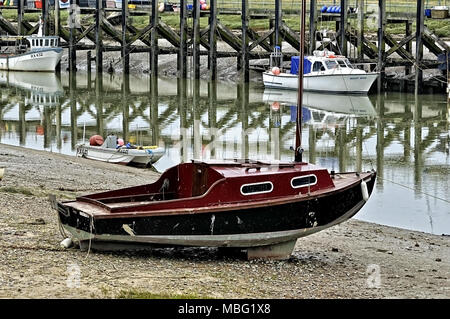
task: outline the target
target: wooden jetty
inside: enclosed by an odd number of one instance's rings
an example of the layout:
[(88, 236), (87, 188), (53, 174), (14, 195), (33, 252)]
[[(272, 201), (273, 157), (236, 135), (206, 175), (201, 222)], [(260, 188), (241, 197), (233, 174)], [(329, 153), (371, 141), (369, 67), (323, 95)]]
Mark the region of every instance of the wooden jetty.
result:
[[(97, 74), (103, 72), (103, 53), (107, 51), (116, 51), (121, 53), (121, 62), (125, 74), (130, 71), (130, 55), (136, 53), (149, 52), (149, 71), (151, 75), (158, 75), (158, 55), (177, 54), (178, 77), (186, 78), (188, 74), (187, 57), (193, 57), (192, 70), (193, 78), (200, 79), (200, 55), (208, 56), (208, 77), (212, 80), (217, 79), (217, 59), (225, 57), (236, 57), (239, 70), (244, 81), (249, 81), (250, 60), (268, 58), (276, 45), (280, 45), (283, 41), (295, 48), (300, 48), (298, 33), (288, 26), (282, 18), (300, 14), (293, 5), (290, 10), (282, 6), (282, 0), (274, 0), (273, 9), (262, 9), (250, 8), (248, 0), (239, 0), (240, 8), (219, 8), (217, 0), (208, 0), (210, 7), (208, 11), (200, 10), (199, 0), (192, 0), (193, 4), (192, 11), (187, 9), (188, 0), (179, 0), (179, 12), (174, 12), (179, 18), (179, 28), (175, 30), (167, 25), (161, 18), (157, 0), (150, 0), (150, 5), (131, 10), (128, 6), (128, 0), (122, 0), (121, 8), (104, 8), (102, 1), (97, 1), (95, 8), (78, 8), (79, 0), (70, 0), (69, 15), (69, 23), (62, 22), (59, 1), (55, 1), (55, 6), (50, 6), (49, 0), (42, 0), (42, 9), (30, 9), (24, 5), (25, 0), (17, 0), (17, 6), (1, 7), (1, 11), (10, 10), (17, 10), (17, 21), (12, 22), (3, 17), (0, 10), (0, 32), (9, 35), (25, 35), (36, 33), (38, 27), (25, 20), (25, 13), (38, 12), (42, 15), (45, 33), (60, 36), (69, 53), (69, 72), (76, 72), (76, 61), (77, 51), (88, 50), (88, 62), (95, 61)], [(436, 56), (450, 52), (449, 46), (425, 26), (424, 0), (416, 1), (416, 17), (386, 12), (386, 0), (378, 0), (375, 14), (378, 22), (377, 40), (375, 44), (366, 33), (364, 22), (374, 12), (367, 12), (369, 0), (357, 0), (353, 2), (346, 0), (335, 1), (343, 8), (357, 5), (357, 13), (349, 13), (347, 9), (337, 13), (321, 13), (317, 0), (309, 0), (309, 31), (309, 39), (305, 49), (311, 54), (313, 50), (327, 48), (349, 56), (353, 62), (364, 63), (377, 63), (382, 75), (378, 82), (379, 89), (386, 89), (386, 82), (384, 76), (385, 67), (404, 66), (406, 76), (414, 71), (415, 90), (420, 93), (424, 87), (423, 78), (423, 70), (437, 67), (440, 63), (436, 60), (424, 60), (423, 55), (424, 46)], [(318, 24), (324, 21), (335, 21), (335, 43), (322, 41)], [(227, 27), (218, 19), (218, 15), (241, 15), (240, 35)], [(399, 42), (386, 30), (389, 24), (403, 24), (405, 28), (405, 35)], [(251, 19), (269, 19), (269, 30), (258, 32), (249, 27)], [(129, 16), (149, 16), (148, 24), (140, 29), (132, 25)], [(231, 47), (231, 51), (218, 51), (217, 40), (223, 41)], [(208, 16), (208, 25), (201, 29), (200, 20), (204, 16)], [(166, 39), (170, 46), (158, 44), (158, 39)], [(296, 53), (285, 53), (285, 59)], [(412, 42), (416, 42), (416, 49), (414, 53)], [(416, 31), (411, 27), (416, 22)], [(399, 57), (393, 58), (395, 52)], [(94, 58), (90, 52), (94, 50)], [(444, 82), (442, 89), (446, 87)]]

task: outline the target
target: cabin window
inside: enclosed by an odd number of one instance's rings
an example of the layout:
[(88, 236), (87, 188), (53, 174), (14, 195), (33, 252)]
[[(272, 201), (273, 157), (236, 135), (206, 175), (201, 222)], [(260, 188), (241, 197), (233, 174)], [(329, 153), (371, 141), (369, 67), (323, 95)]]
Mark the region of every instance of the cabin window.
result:
[(341, 68), (346, 68), (347, 66), (343, 60), (337, 60), (338, 63)]
[(43, 39), (40, 39), (40, 45), (42, 48), (43, 44)]
[(45, 41), (45, 46), (48, 47), (49, 45), (49, 41), (47, 38)]
[(338, 65), (336, 61), (334, 60), (329, 60), (325, 61), (325, 62), (328, 69), (332, 69), (337, 68)]
[(316, 176), (312, 174), (312, 175), (301, 176), (295, 177), (291, 179), (291, 184), (292, 188), (298, 188), (302, 187), (311, 186), (317, 184), (317, 178)]
[(321, 63), (323, 62), (316, 61), (315, 63), (314, 61), (313, 68), (313, 72), (317, 72), (321, 71), (321, 68), (323, 64)]
[(345, 59), (345, 62), (347, 66), (348, 67), (353, 69), (353, 67), (349, 60), (347, 59)]
[(272, 192), (273, 188), (273, 184), (271, 182), (267, 181), (268, 182), (255, 183), (249, 184), (245, 184), (241, 186), (241, 194), (246, 195), (252, 195), (266, 193)]

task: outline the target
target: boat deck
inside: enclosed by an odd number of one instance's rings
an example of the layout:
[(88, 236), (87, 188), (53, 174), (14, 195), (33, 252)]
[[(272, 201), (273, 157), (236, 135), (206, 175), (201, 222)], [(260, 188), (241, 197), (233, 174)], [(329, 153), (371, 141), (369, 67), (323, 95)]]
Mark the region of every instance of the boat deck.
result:
[[(257, 206), (264, 206), (276, 202), (280, 204), (291, 201), (293, 196), (272, 197), (257, 201), (249, 200), (239, 202), (227, 203), (206, 207), (195, 207), (171, 209), (164, 209), (164, 204), (167, 203), (191, 200), (186, 198), (177, 198), (172, 194), (166, 193), (165, 196), (170, 196), (173, 198), (168, 200), (154, 199), (155, 194), (144, 194), (111, 198), (104, 198), (92, 199), (81, 197), (76, 201), (64, 203), (66, 205), (74, 208), (96, 218), (118, 217), (128, 217), (138, 215), (175, 214), (186, 213), (187, 210), (192, 210), (192, 212), (211, 211), (215, 206), (219, 209), (227, 208), (231, 210), (237, 207), (241, 208), (248, 205)], [(322, 196), (337, 189), (345, 189), (361, 179), (367, 178), (372, 173), (361, 173), (359, 177), (354, 173), (340, 173), (334, 175), (333, 180), (335, 187), (330, 189), (324, 189), (310, 193), (294, 195), (299, 200), (303, 200), (312, 196)], [(131, 207), (136, 207), (136, 211), (120, 212), (115, 212), (115, 210), (125, 207)], [(143, 210), (142, 206), (155, 205), (154, 210), (149, 208)], [(140, 197), (144, 198), (141, 200), (135, 200)], [(197, 197), (192, 197), (193, 201), (201, 195)]]

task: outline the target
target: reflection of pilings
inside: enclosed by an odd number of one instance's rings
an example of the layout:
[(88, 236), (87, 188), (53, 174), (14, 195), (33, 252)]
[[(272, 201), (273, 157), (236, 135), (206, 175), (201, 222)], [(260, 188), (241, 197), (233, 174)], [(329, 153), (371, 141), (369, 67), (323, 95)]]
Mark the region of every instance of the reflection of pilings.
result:
[(129, 74), (123, 74), (122, 96), (122, 131), (123, 137), (122, 137), (124, 141), (128, 141), (129, 137), (129, 104), (128, 100), (129, 88)]
[(69, 89), (70, 103), (70, 107), (71, 121), (70, 119), (71, 127), (71, 144), (72, 150), (75, 150), (77, 142), (78, 137), (77, 116), (77, 107), (76, 82), (76, 78), (75, 73), (70, 73), (69, 78)]
[(198, 79), (194, 79), (193, 82), (193, 137), (194, 141), (193, 158), (196, 159), (201, 159), (202, 143), (202, 137), (200, 129), (201, 117), (200, 94), (200, 82)]
[(250, 134), (249, 129), (248, 120), (249, 90), (249, 85), (247, 81), (238, 85), (238, 89), (240, 90), (239, 95), (241, 104), (240, 115), (242, 131), (241, 132), (242, 136), (241, 141), (241, 158), (245, 158), (245, 159), (249, 158), (249, 139), (248, 135)]
[(44, 148), (49, 148), (51, 143), (52, 131), (52, 111), (50, 106), (44, 106), (44, 117), (43, 121), (44, 133)]
[(377, 178), (377, 186), (382, 189), (383, 185), (383, 179), (384, 157), (384, 124), (383, 120), (384, 116), (384, 97), (379, 94), (377, 100), (377, 111), (378, 115), (376, 123), (376, 127), (377, 141), (376, 147), (377, 159), (377, 175), (381, 178)]
[(415, 95), (415, 101), (414, 124), (414, 178), (416, 189), (420, 191), (423, 162), (422, 164), (422, 125), (421, 121), (422, 117), (422, 97), (418, 95)]
[(362, 166), (363, 138), (363, 126), (362, 128), (361, 118), (357, 118), (356, 137), (356, 172), (362, 172)]
[(101, 135), (102, 137), (104, 134), (104, 128), (103, 107), (103, 96), (104, 98), (103, 89), (103, 77), (101, 73), (97, 73), (96, 80), (96, 93), (95, 104), (96, 112), (97, 134)]
[(334, 146), (338, 148), (339, 170), (340, 172), (344, 172), (348, 170), (346, 169), (347, 165), (347, 153), (346, 132), (346, 128), (345, 126), (343, 127), (338, 127), (336, 130), (336, 145)]
[[(217, 124), (217, 83), (214, 81), (210, 81), (208, 84), (208, 96), (209, 100), (208, 109), (208, 123), (210, 131), (210, 153), (212, 159), (216, 158), (216, 139), (218, 131)], [(215, 1), (217, 0), (212, 0)]]
[(21, 146), (25, 145), (26, 135), (26, 118), (25, 120), (26, 110), (25, 103), (21, 100), (19, 103), (19, 142)]
[[(410, 119), (405, 119), (404, 124), (405, 124), (403, 141), (404, 155), (404, 160), (405, 162), (409, 162), (411, 150), (411, 123)], [(402, 97), (402, 101), (405, 107), (405, 114), (409, 114), (411, 113), (411, 109), (410, 105), (407, 100), (405, 94), (403, 94)]]
[(187, 126), (186, 102), (187, 96), (187, 81), (185, 78), (179, 77), (177, 83), (177, 88), (178, 102), (179, 108), (178, 110), (180, 122), (180, 134), (181, 144), (180, 151), (181, 159), (180, 157), (181, 162), (187, 162), (188, 158), (188, 149)]
[(62, 147), (61, 133), (62, 125), (62, 118), (61, 103), (58, 103), (56, 106), (55, 114), (56, 134), (56, 139), (57, 147), (58, 151), (60, 151)]
[(315, 164), (316, 162), (316, 142), (317, 142), (315, 129), (314, 128), (312, 125), (309, 125), (309, 140), (308, 144), (309, 150), (309, 163)]
[(157, 77), (151, 75), (150, 80), (150, 86), (151, 90), (150, 95), (150, 115), (151, 127), (152, 141), (152, 145), (156, 145), (158, 144), (159, 136), (158, 113), (158, 84)]

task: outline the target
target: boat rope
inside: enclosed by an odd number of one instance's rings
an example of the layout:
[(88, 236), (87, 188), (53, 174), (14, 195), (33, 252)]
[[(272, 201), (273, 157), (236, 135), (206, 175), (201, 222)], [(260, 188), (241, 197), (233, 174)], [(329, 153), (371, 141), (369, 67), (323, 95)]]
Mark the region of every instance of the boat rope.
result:
[(394, 184), (414, 191), (424, 195), (427, 196), (437, 199), (450, 204), (450, 200), (445, 199), (428, 193), (422, 191), (411, 187), (385, 178), (377, 175), (377, 178), (381, 179), (381, 180), (390, 182)]
[(93, 231), (93, 216), (91, 216), (90, 219), (90, 229), (89, 242), (87, 254), (85, 258), (86, 259), (88, 258), (91, 248), (92, 235)]

